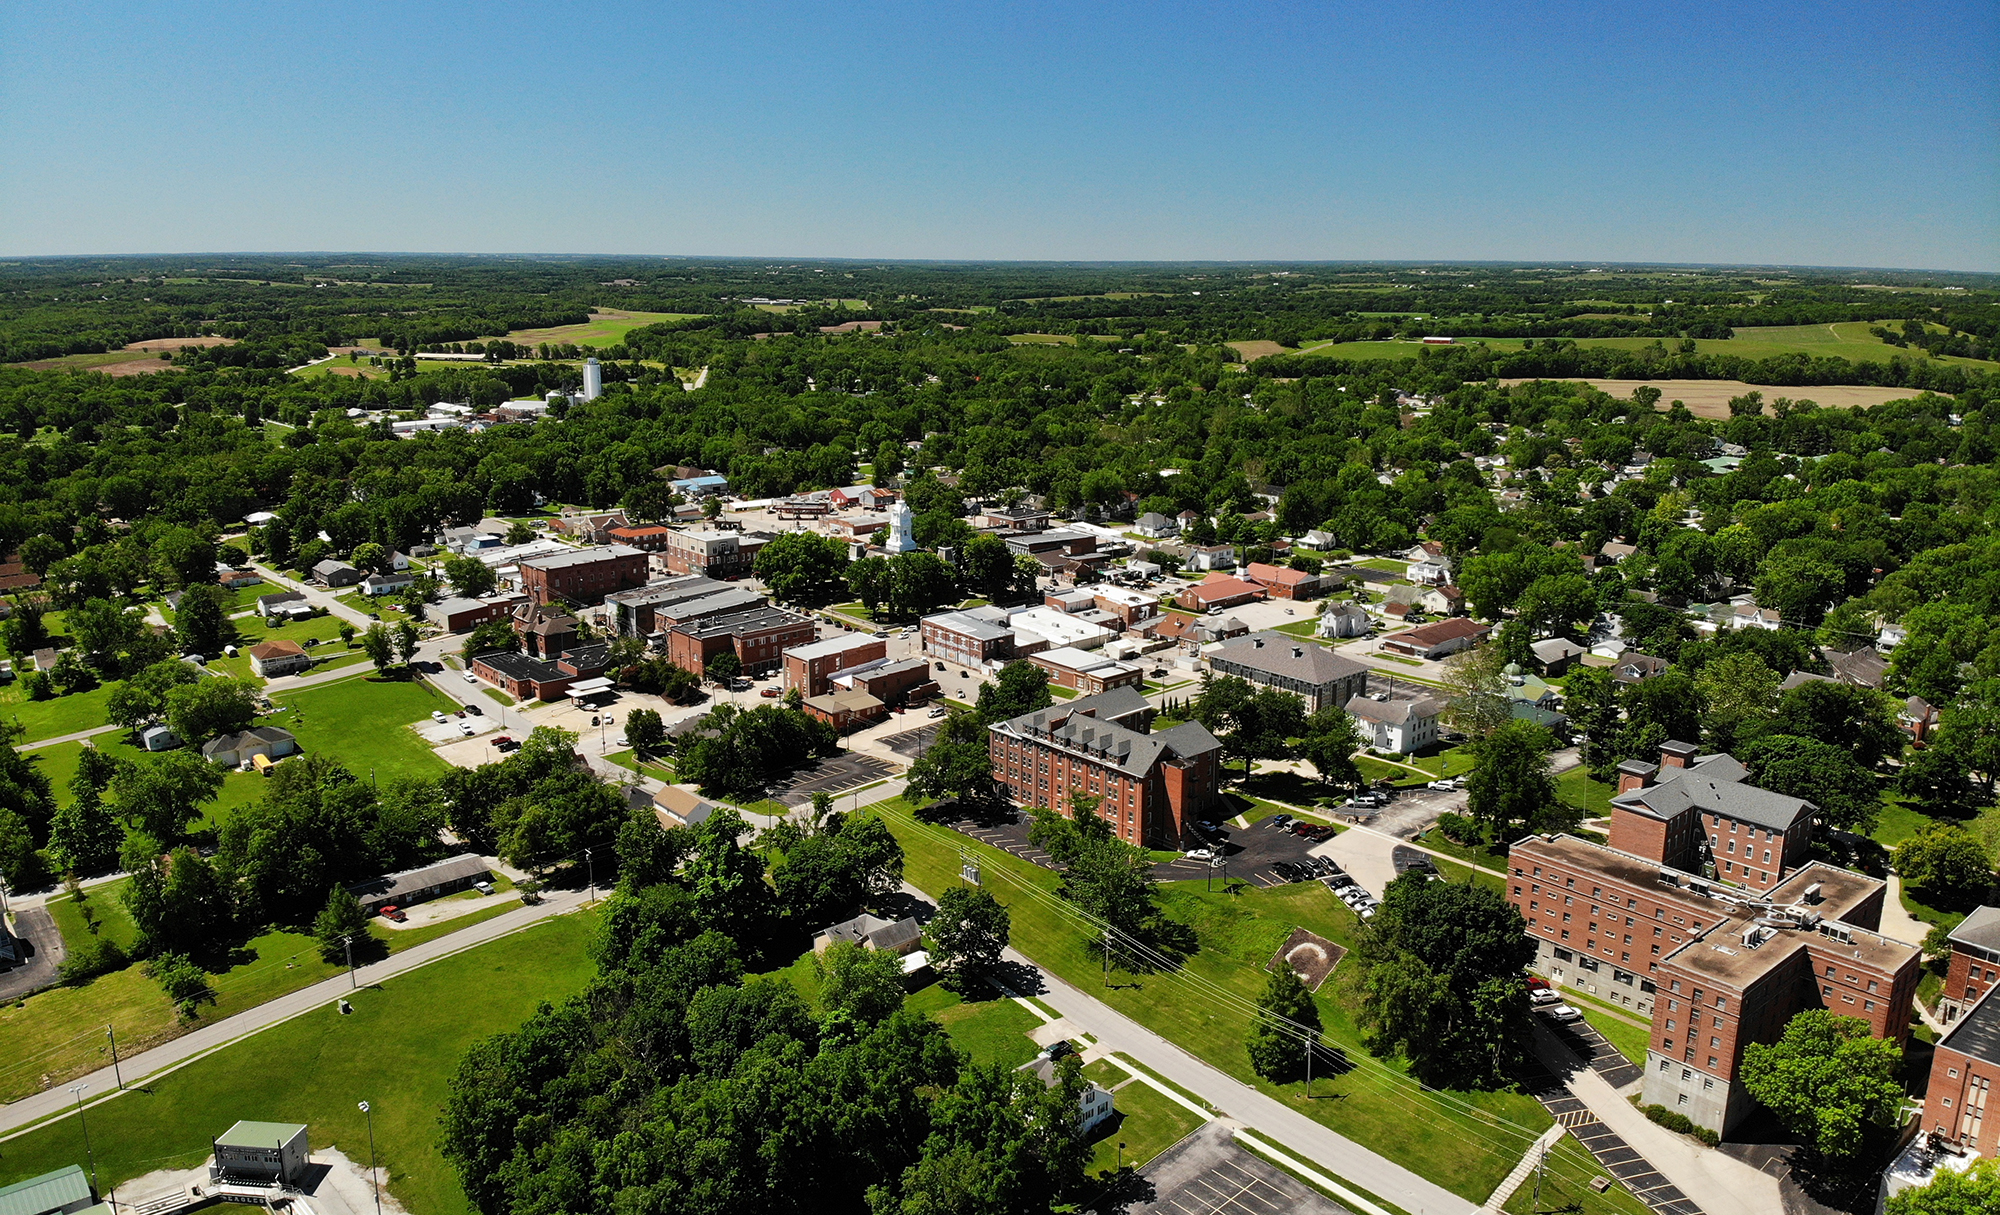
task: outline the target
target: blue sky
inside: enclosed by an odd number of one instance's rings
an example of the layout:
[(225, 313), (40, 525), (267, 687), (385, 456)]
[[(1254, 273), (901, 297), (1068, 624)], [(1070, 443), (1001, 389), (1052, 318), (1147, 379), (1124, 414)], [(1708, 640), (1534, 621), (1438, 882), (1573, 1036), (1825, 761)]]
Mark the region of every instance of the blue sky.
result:
[(592, 3), (100, 4), (0, 4), (0, 253), (373, 250), (1031, 259), (1559, 259), (1807, 264), (2000, 271), (2000, 4), (1984, 3), (1809, 4), (962, 4)]

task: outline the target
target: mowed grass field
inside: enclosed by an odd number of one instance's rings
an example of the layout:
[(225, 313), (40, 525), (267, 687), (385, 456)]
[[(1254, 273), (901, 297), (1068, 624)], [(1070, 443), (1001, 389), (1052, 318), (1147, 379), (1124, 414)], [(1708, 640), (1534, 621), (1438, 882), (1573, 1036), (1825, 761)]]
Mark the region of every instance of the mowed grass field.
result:
[(596, 312), (586, 324), (513, 331), (503, 336), (514, 342), (535, 345), (544, 343), (592, 346), (608, 346), (620, 343), (628, 332), (634, 329), (667, 322), (690, 319), (700, 315), (627, 311), (609, 309)]
[(453, 712), (459, 706), (421, 681), (376, 678), (372, 675), (359, 675), (276, 695), (281, 711), (263, 720), (294, 732), (304, 752), (335, 756), (357, 777), (385, 782), (400, 777), (437, 776), (449, 767), (408, 725), (428, 718), (433, 710)]
[(1231, 1075), (1472, 1201), (1482, 1202), (1551, 1120), (1535, 1100), (1518, 1091), (1431, 1093), (1405, 1074), (1401, 1061), (1366, 1056), (1355, 1016), (1354, 968), (1343, 966), (1316, 996), (1330, 1043), (1355, 1061), (1355, 1068), (1319, 1086), (1339, 1093), (1340, 1100), (1306, 1100), (1302, 1084), (1273, 1085), (1253, 1074), (1244, 1047), (1252, 1022), (1249, 1010), (1267, 983), (1263, 967), (1295, 925), (1352, 948), (1359, 920), (1319, 883), (1210, 893), (1198, 882), (1164, 884), (1162, 891), (1169, 916), (1196, 927), (1202, 946), (1177, 972), (1133, 975), (1117, 972), (1111, 990), (1102, 990), (1100, 962), (1086, 951), (1087, 941), (1053, 894), (1056, 875), (948, 830), (919, 824), (900, 800), (877, 807), (906, 851), (906, 879), (933, 894), (959, 882), (960, 852), (977, 852), (987, 888), (1010, 909), (1014, 945), (1041, 965)]
[[(369, 1130), (355, 1103), (367, 1099), (373, 1108), (375, 1148), (390, 1190), (413, 1215), (467, 1215), (469, 1208), (454, 1171), (437, 1152), (437, 1117), (459, 1058), (474, 1041), (517, 1027), (543, 1001), (558, 1001), (581, 989), (593, 970), (585, 951), (596, 917), (576, 912), (353, 993), (351, 1016), (325, 1007), (264, 1031), (87, 1111), (99, 1182), (112, 1185), (158, 1169), (194, 1167), (210, 1153), (209, 1139), (240, 1119), (304, 1122), (315, 1150), (334, 1146), (353, 1160), (368, 1160)], [(81, 1127), (73, 1114), (7, 1141), (0, 1157), (0, 1186), (84, 1160)]]

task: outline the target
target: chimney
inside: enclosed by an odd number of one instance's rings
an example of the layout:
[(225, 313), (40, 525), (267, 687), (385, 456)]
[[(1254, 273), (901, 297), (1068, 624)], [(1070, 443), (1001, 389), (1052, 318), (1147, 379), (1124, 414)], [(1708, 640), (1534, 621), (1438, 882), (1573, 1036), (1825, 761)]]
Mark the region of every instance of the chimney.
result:
[(1292, 649), (1292, 654), (1295, 659), (1303, 659), (1304, 649), (1300, 646), (1294, 646)]
[(1698, 745), (1690, 743), (1670, 740), (1662, 744), (1660, 763), (1662, 767), (1688, 768), (1698, 753)]
[(1264, 645), (1264, 640), (1261, 638), (1254, 638), (1253, 641), (1254, 648), (1262, 649)]

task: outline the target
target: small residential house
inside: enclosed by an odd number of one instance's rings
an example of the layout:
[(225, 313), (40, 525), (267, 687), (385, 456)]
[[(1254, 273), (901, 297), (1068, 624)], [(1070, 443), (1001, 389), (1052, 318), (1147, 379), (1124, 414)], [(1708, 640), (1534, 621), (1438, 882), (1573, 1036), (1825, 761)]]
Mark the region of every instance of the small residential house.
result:
[(1574, 642), (1564, 638), (1556, 637), (1530, 643), (1529, 648), (1534, 658), (1534, 662), (1541, 675), (1548, 678), (1558, 677), (1566, 673), (1586, 651)]
[(353, 585), (361, 581), (363, 576), (357, 568), (345, 562), (329, 558), (315, 565), (312, 572), (315, 580), (328, 587), (340, 587)]
[(1607, 561), (1616, 564), (1633, 555), (1637, 552), (1636, 546), (1629, 544), (1612, 541), (1608, 541), (1600, 547), (1598, 555)]
[(297, 592), (283, 592), (258, 596), (256, 612), (265, 619), (268, 627), (277, 627), (290, 621), (309, 618), (317, 611), (304, 594)]
[(258, 676), (269, 679), (302, 672), (310, 669), (312, 665), (311, 655), (297, 642), (282, 638), (264, 642), (250, 648), (248, 652), (252, 671)]
[(1481, 641), (1490, 631), (1490, 627), (1465, 618), (1454, 618), (1424, 625), (1384, 638), (1380, 647), (1386, 651), (1424, 659), (1439, 659), (1469, 648)]
[(392, 571), (392, 572), (372, 574), (363, 579), (360, 583), (363, 595), (374, 597), (396, 593), (411, 586), (415, 580), (414, 576), (406, 571)]
[(232, 590), (256, 586), (262, 584), (262, 577), (253, 569), (226, 569), (218, 573), (217, 582), (220, 587)]
[[(1114, 1095), (1093, 1081), (1086, 1081), (1086, 1087), (1079, 1098), (1079, 1134), (1086, 1139), (1093, 1135), (1096, 1129), (1116, 1114)], [(1048, 1088), (1055, 1088), (1061, 1083), (1060, 1062), (1039, 1057), (1027, 1067)]]
[(1437, 616), (1457, 616), (1465, 613), (1465, 599), (1462, 590), (1456, 586), (1447, 584), (1440, 586), (1426, 586), (1415, 588), (1415, 605), (1425, 611)]
[(1410, 754), (1438, 740), (1442, 704), (1431, 696), (1393, 697), (1386, 692), (1352, 697), (1344, 707), (1349, 715), (1355, 719), (1363, 737), (1375, 751), (1392, 754)]
[(204, 759), (225, 767), (240, 767), (250, 765), (260, 755), (268, 762), (296, 753), (299, 749), (295, 736), (288, 731), (274, 726), (259, 726), (237, 733), (223, 735), (203, 745), (202, 754)]
[(1623, 684), (1639, 683), (1664, 673), (1670, 665), (1666, 660), (1634, 651), (1624, 651), (1611, 668), (1615, 680)]
[(1133, 529), (1139, 535), (1156, 539), (1172, 537), (1178, 534), (1179, 528), (1175, 521), (1157, 512), (1145, 512), (1136, 522)]
[(921, 943), (921, 927), (912, 916), (893, 921), (864, 913), (854, 918), (829, 926), (815, 935), (813, 947), (816, 954), (822, 954), (835, 943), (845, 941), (859, 945), (863, 948), (905, 955), (917, 951)]
[(1223, 571), (1233, 571), (1236, 567), (1236, 550), (1234, 545), (1220, 544), (1192, 548), (1183, 567), (1190, 572)]
[(380, 876), (353, 885), (348, 888), (371, 914), (385, 906), (405, 906), (469, 889), (477, 882), (489, 878), (487, 862), (475, 854), (465, 853), (425, 866)]
[(1316, 635), (1323, 638), (1349, 638), (1365, 636), (1372, 629), (1372, 623), (1366, 610), (1359, 604), (1349, 601), (1328, 603), (1320, 614)]
[(1272, 598), (1297, 601), (1311, 598), (1320, 588), (1320, 578), (1301, 570), (1254, 561), (1246, 567), (1245, 576), (1247, 580), (1265, 588)]
[(1918, 696), (1910, 696), (1898, 708), (1897, 720), (1899, 727), (1910, 736), (1913, 743), (1923, 745), (1938, 723), (1939, 717), (1938, 710), (1928, 702)]
[(708, 819), (718, 808), (716, 804), (687, 789), (669, 785), (652, 795), (655, 816), (663, 828), (697, 826)]

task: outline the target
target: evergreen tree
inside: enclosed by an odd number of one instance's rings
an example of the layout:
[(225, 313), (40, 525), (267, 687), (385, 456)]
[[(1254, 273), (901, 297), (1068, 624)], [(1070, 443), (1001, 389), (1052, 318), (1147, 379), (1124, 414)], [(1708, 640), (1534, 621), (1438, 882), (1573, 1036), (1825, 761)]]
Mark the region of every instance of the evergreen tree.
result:
[(1306, 1051), (1319, 1049), (1321, 1023), (1314, 998), (1290, 966), (1281, 962), (1272, 974), (1258, 1003), (1257, 1020), (1246, 1048), (1256, 1073), (1280, 1084), (1305, 1073)]
[(331, 887), (327, 902), (314, 921), (313, 932), (321, 957), (329, 963), (344, 960), (350, 940), (357, 944), (369, 939), (366, 931), (369, 915), (356, 896), (343, 885), (336, 884)]

